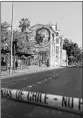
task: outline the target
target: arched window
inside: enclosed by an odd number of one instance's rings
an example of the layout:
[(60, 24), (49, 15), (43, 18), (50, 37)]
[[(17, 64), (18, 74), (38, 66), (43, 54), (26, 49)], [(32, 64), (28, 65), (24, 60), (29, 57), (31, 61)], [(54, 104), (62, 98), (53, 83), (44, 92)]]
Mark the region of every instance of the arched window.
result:
[(1, 66), (5, 66), (6, 65), (5, 58), (3, 57), (1, 57)]
[(59, 54), (59, 46), (56, 46), (56, 54)]
[(1, 62), (4, 62), (4, 57), (1, 57)]
[(59, 36), (59, 32), (56, 32), (56, 36)]
[(59, 38), (56, 38), (56, 44), (59, 44)]
[(48, 42), (50, 39), (50, 33), (49, 29), (43, 27), (39, 29), (36, 31), (36, 40), (37, 44), (42, 44), (43, 45), (47, 43), (48, 43)]

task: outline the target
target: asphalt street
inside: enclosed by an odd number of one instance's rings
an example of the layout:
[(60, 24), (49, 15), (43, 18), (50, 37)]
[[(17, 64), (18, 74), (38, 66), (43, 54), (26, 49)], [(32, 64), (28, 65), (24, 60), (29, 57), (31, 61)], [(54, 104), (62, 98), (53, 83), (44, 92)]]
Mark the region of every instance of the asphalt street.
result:
[[(19, 76), (11, 77), (13, 78), (2, 79), (1, 82), (1, 87), (7, 88), (18, 89), (29, 91), (45, 93), (52, 94), (60, 95), (65, 96), (69, 96), (82, 98), (82, 68), (77, 67), (67, 68), (69, 67), (65, 68), (50, 70), (44, 72), (40, 72), (31, 74), (27, 74)], [(13, 100), (13, 101), (8, 99), (2, 98), (1, 101), (1, 118), (43, 118), (41, 117), (46, 118), (81, 118), (82, 116), (73, 113), (63, 112), (65, 111), (60, 111), (56, 109), (52, 109), (38, 106), (36, 106), (32, 104), (24, 103)], [(51, 80), (50, 78), (51, 76)]]

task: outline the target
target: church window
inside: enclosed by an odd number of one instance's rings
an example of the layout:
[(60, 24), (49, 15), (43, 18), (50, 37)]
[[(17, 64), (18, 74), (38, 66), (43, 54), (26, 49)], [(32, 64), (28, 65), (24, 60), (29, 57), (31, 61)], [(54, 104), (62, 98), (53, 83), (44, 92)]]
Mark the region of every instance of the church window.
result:
[(59, 54), (59, 46), (56, 46), (56, 53)]
[(56, 36), (59, 36), (59, 34), (60, 33), (56, 32)]
[(59, 44), (59, 38), (56, 38), (56, 44)]

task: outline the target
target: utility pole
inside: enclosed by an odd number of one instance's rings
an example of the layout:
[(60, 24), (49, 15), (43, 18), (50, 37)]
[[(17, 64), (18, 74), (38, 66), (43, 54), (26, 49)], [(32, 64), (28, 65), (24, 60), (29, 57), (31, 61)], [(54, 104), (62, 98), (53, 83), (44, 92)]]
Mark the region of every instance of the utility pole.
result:
[(13, 65), (13, 59), (12, 56), (13, 58), (12, 54), (13, 50), (12, 51), (13, 39), (13, 10), (14, 2), (12, 2), (12, 15), (11, 28), (11, 55), (10, 68), (10, 73), (12, 73)]

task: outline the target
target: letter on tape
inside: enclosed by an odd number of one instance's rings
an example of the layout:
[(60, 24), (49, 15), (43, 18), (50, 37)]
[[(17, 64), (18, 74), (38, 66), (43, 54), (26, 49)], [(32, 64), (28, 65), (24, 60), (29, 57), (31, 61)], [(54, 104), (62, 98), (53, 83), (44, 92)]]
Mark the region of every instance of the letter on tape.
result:
[(73, 108), (73, 98), (69, 97), (64, 97), (63, 95), (62, 100), (62, 107), (71, 108)]

